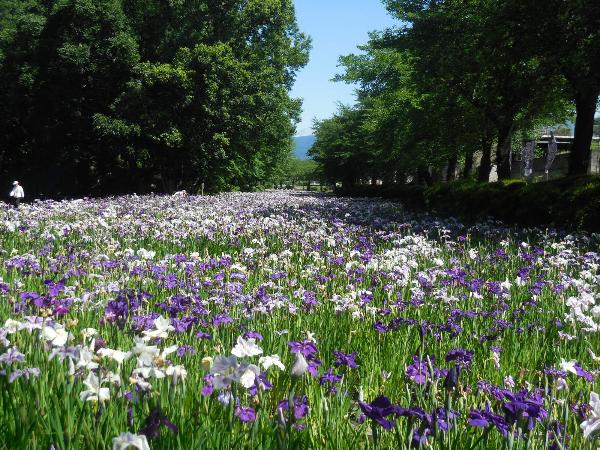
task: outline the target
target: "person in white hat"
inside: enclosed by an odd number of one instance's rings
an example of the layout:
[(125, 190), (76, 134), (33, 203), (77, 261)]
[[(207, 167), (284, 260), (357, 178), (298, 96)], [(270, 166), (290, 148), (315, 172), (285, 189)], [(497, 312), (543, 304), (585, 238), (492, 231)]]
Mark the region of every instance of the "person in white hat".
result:
[(13, 187), (9, 195), (12, 200), (13, 204), (16, 208), (18, 208), (21, 201), (24, 197), (24, 191), (22, 187), (17, 180), (13, 182)]

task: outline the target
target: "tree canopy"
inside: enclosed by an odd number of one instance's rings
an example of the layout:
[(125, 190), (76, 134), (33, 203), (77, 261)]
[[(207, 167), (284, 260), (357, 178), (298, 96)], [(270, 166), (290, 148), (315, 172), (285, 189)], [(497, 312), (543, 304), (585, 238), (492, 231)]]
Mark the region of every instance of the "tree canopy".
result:
[[(429, 182), (442, 178), (451, 179), (458, 175), (472, 176), (475, 154), (479, 165), (478, 179), (487, 181), (494, 162), (500, 179), (510, 177), (514, 136), (525, 136), (538, 125), (560, 123), (576, 114), (576, 135), (571, 154), (570, 172), (575, 174), (587, 172), (594, 115), (598, 99), (598, 69), (600, 37), (596, 24), (600, 22), (600, 9), (589, 2), (556, 1), (542, 13), (534, 1), (498, 0), (386, 0), (387, 9), (399, 20), (397, 27), (372, 33), (368, 43), (360, 47), (361, 53), (340, 57), (343, 72), (336, 79), (358, 85), (355, 106), (342, 108), (335, 116), (317, 123), (317, 140), (312, 152), (331, 180), (350, 182), (339, 175), (340, 167), (358, 167), (359, 173), (350, 172), (354, 181), (379, 179), (400, 182), (413, 179)], [(346, 118), (343, 145), (329, 131), (336, 126), (341, 126), (342, 118)], [(347, 121), (354, 116), (354, 125)]]
[(202, 183), (208, 191), (236, 188), (251, 189), (276, 179), (292, 148), (291, 137), (300, 113), (301, 101), (288, 96), (297, 71), (307, 63), (311, 40), (298, 29), (292, 0), (176, 0), (0, 0), (0, 124), (0, 178), (22, 178), (32, 192), (51, 194), (96, 194), (154, 190), (168, 192), (178, 189), (197, 190)]

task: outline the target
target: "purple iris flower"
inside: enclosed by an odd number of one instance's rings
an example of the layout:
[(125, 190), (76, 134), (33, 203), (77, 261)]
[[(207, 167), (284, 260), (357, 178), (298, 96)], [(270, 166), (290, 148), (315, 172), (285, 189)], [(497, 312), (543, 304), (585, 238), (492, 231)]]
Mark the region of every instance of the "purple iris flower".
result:
[(187, 345), (183, 345), (178, 348), (176, 353), (178, 357), (182, 357), (186, 355), (187, 354), (192, 354), (190, 355), (196, 354), (196, 350), (194, 347)]
[(541, 421), (547, 417), (547, 413), (543, 406), (543, 398), (539, 393), (535, 392), (531, 393), (526, 390), (522, 390), (516, 393), (508, 392), (504, 394), (507, 400), (502, 406), (506, 420), (510, 424), (525, 421), (527, 430), (530, 431), (534, 426), (536, 421)]
[(219, 259), (218, 264), (221, 266), (226, 268), (231, 266), (232, 264), (232, 258), (229, 256), (223, 256)]
[(431, 415), (434, 427), (444, 432), (446, 432), (453, 427), (455, 420), (461, 415), (457, 412), (452, 410), (447, 410), (443, 407), (437, 407)]
[(255, 379), (254, 385), (248, 388), (248, 393), (252, 396), (258, 395), (259, 389), (266, 391), (272, 389), (272, 385), (264, 373), (260, 373)]
[(314, 377), (318, 377), (318, 368), (321, 364), (321, 361), (313, 356), (308, 359), (308, 368), (307, 370), (310, 375)]
[(574, 364), (574, 368), (578, 376), (585, 379), (586, 381), (593, 382), (595, 378), (593, 374), (590, 372), (582, 368), (579, 363), (575, 363), (577, 364)]
[(494, 413), (490, 408), (489, 404), (487, 404), (484, 410), (476, 410), (474, 409), (470, 411), (468, 422), (471, 426), (484, 428), (495, 427), (505, 438), (508, 434), (508, 425), (504, 417)]
[[(293, 403), (293, 415), (296, 420), (300, 420), (304, 418), (308, 414), (310, 409), (307, 396), (294, 396)], [(279, 402), (278, 409), (285, 411), (289, 411), (289, 401), (290, 400), (286, 399)]]
[(303, 295), (303, 302), (304, 306), (307, 311), (311, 311), (317, 306), (318, 302), (316, 295), (313, 291), (305, 291)]
[(278, 272), (271, 274), (270, 278), (273, 280), (275, 280), (282, 279), (287, 277), (287, 273), (284, 271), (280, 272)]
[(474, 352), (460, 348), (456, 349), (451, 349), (446, 355), (446, 362), (455, 361), (458, 366), (464, 369), (468, 369), (471, 365)]
[(99, 338), (95, 338), (94, 341), (94, 351), (97, 351), (102, 348), (107, 348), (107, 344), (106, 343), (103, 339)]
[(22, 292), (19, 296), (20, 300), (26, 302), (30, 305), (32, 304), (38, 308), (47, 307), (48, 299), (39, 295), (38, 293), (34, 292)]
[(25, 359), (25, 355), (19, 351), (14, 347), (10, 348), (4, 353), (0, 355), (0, 364), (12, 365), (17, 362), (23, 362)]
[(329, 368), (319, 379), (320, 384), (323, 385), (327, 383), (333, 384), (341, 381), (343, 377), (341, 375), (337, 375), (334, 373), (332, 368)]
[[(413, 355), (413, 364), (407, 366), (405, 374), (408, 378), (418, 384), (425, 384), (429, 378), (435, 379), (436, 378), (445, 377), (448, 372), (446, 369), (440, 369), (435, 367), (435, 357), (425, 356), (424, 359), (420, 359), (417, 355)], [(431, 364), (431, 369), (429, 365), (429, 364)]]
[(571, 411), (582, 421), (587, 419), (591, 411), (591, 407), (592, 406), (587, 403), (577, 403), (570, 406)]
[(301, 353), (305, 358), (309, 358), (315, 356), (317, 352), (317, 348), (313, 342), (309, 340), (303, 340), (301, 341), (295, 341), (287, 342), (290, 348), (292, 353)]
[(65, 299), (61, 300), (56, 300), (53, 302), (54, 306), (53, 314), (57, 316), (62, 316), (68, 314), (69, 310), (69, 307), (72, 302), (70, 299)]
[(48, 288), (48, 295), (51, 297), (57, 297), (64, 291), (66, 283), (66, 279), (61, 279), (61, 280), (57, 282), (53, 282), (52, 280), (45, 280), (44, 283)]
[(373, 324), (374, 329), (379, 332), (382, 333), (386, 332), (389, 328), (383, 323), (380, 321), (378, 321)]
[(175, 329), (176, 334), (177, 333), (183, 333), (189, 330), (196, 321), (194, 318), (190, 317), (185, 317), (181, 319), (173, 318), (171, 321), (171, 323)]
[(334, 364), (337, 367), (342, 366), (346, 366), (355, 369), (359, 367), (356, 362), (355, 359), (357, 355), (357, 352), (354, 352), (347, 354), (340, 351), (335, 351), (334, 354), (336, 358)]
[(418, 357), (413, 357), (414, 363), (408, 366), (406, 370), (406, 376), (413, 381), (418, 384), (425, 384), (429, 370), (426, 363), (418, 359)]
[(208, 333), (200, 331), (196, 333), (196, 336), (200, 339), (212, 340), (212, 335)]
[(13, 383), (16, 379), (23, 377), (28, 380), (31, 377), (39, 377), (41, 371), (37, 368), (22, 368), (24, 369), (19, 369), (14, 371), (10, 373), (9, 378), (9, 383)]
[(148, 330), (154, 328), (154, 320), (159, 317), (159, 314), (155, 312), (152, 312), (147, 315), (134, 315), (132, 318), (132, 324), (135, 329), (139, 331)]
[(201, 395), (206, 397), (211, 396), (214, 391), (214, 387), (213, 383), (214, 375), (212, 374), (208, 374), (210, 375), (206, 375), (203, 379), (204, 381), (204, 385), (201, 390)]
[(431, 415), (429, 415), (426, 411), (421, 408), (417, 407), (412, 407), (406, 408), (400, 407), (396, 407), (395, 413), (399, 416), (417, 420), (421, 421), (425, 421), (430, 424), (432, 421)]
[(398, 412), (398, 407), (392, 404), (390, 400), (385, 396), (381, 395), (371, 402), (372, 403), (359, 402), (359, 406), (365, 416), (377, 423), (387, 430), (393, 428), (394, 422), (385, 418)]
[(235, 416), (239, 418), (240, 420), (241, 421), (246, 423), (249, 422), (254, 422), (256, 419), (256, 414), (255, 410), (251, 407), (247, 406), (238, 406), (235, 410)]
[(243, 337), (246, 339), (254, 339), (257, 341), (261, 341), (264, 339), (262, 335), (258, 332), (253, 330), (249, 330), (243, 334)]
[(233, 323), (234, 319), (226, 314), (217, 314), (213, 319), (213, 326), (215, 327), (219, 327), (222, 325)]
[(372, 302), (374, 298), (373, 294), (369, 292), (361, 292), (360, 296), (361, 304), (364, 305), (368, 304)]
[(427, 438), (431, 431), (429, 428), (425, 428), (421, 430), (421, 429), (416, 428), (412, 430), (412, 434), (411, 447), (414, 448), (419, 448), (427, 446)]
[(186, 255), (182, 254), (177, 254), (175, 255), (174, 256), (174, 261), (177, 263), (181, 263), (187, 261), (187, 259)]
[(129, 306), (126, 301), (117, 299), (108, 302), (105, 308), (104, 316), (101, 323), (107, 323), (119, 321), (127, 318), (129, 314)]
[(555, 420), (550, 423), (548, 431), (548, 440), (551, 444), (549, 445), (548, 450), (568, 450), (569, 448), (570, 437), (569, 433), (565, 433), (565, 428), (563, 424), (556, 420)]
[(323, 386), (328, 387), (329, 392), (333, 394), (337, 393), (337, 387), (334, 385), (339, 382), (344, 378), (340, 375), (336, 375), (331, 367), (319, 378), (319, 383)]
[(477, 389), (479, 392), (483, 392), (494, 397), (497, 401), (502, 401), (507, 393), (511, 393), (511, 391), (500, 387), (493, 384), (485, 380), (481, 380), (477, 382)]
[(149, 438), (155, 438), (160, 436), (160, 427), (164, 426), (171, 430), (174, 433), (178, 433), (178, 427), (174, 424), (161, 412), (159, 408), (154, 408), (147, 417), (144, 422), (144, 426), (140, 430), (140, 434), (144, 435)]

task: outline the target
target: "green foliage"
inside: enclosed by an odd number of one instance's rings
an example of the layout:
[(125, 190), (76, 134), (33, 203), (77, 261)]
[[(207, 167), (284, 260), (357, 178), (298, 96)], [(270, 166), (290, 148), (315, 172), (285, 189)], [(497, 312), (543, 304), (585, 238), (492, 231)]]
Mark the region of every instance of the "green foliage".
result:
[(600, 176), (579, 176), (537, 183), (528, 183), (523, 180), (510, 179), (492, 183), (481, 183), (470, 180), (439, 184), (431, 187), (427, 187), (411, 184), (407, 185), (357, 186), (347, 189), (339, 189), (336, 193), (341, 196), (360, 197), (378, 197), (397, 200), (409, 209), (427, 209), (442, 215), (456, 217), (472, 222), (484, 220), (490, 218), (503, 221), (507, 224), (534, 227), (554, 226), (562, 228), (600, 232)]
[[(403, 182), (410, 175), (429, 184), (441, 179), (442, 170), (447, 169), (447, 178), (453, 179), (457, 164), (464, 162), (463, 176), (467, 179), (473, 167), (473, 154), (480, 151), (483, 155), (479, 178), (487, 181), (493, 160), (490, 154), (495, 144), (499, 179), (510, 177), (510, 152), (513, 147), (520, 149), (521, 143), (512, 144), (513, 139), (530, 135), (540, 125), (563, 122), (577, 110), (577, 120), (586, 119), (578, 126), (574, 153), (580, 140), (588, 151), (593, 116), (600, 86), (597, 80), (597, 54), (600, 44), (598, 29), (590, 24), (600, 21), (599, 9), (584, 2), (571, 8), (568, 2), (558, 0), (541, 13), (536, 2), (480, 0), (466, 2), (457, 0), (436, 2), (405, 0), (385, 1), (389, 11), (401, 21), (398, 27), (371, 34), (368, 44), (359, 47), (362, 53), (339, 58), (344, 71), (336, 80), (358, 84), (357, 103), (353, 109), (358, 117), (352, 130), (345, 129), (344, 151), (339, 151), (339, 142), (327, 138), (328, 132), (341, 117), (350, 117), (350, 112), (342, 110), (332, 118), (317, 124), (317, 135), (324, 136), (317, 143), (318, 153), (315, 157), (331, 180), (342, 181), (341, 170), (350, 170), (348, 183), (375, 177), (385, 181)], [(578, 160), (589, 162), (589, 152)], [(351, 171), (353, 167), (359, 167), (359, 175)]]
[(510, 180), (506, 182), (488, 183), (458, 182), (435, 186), (426, 190), (424, 194), (427, 207), (440, 213), (459, 216), (469, 220), (479, 220), (490, 217), (512, 224), (524, 226), (554, 226), (600, 232), (600, 212), (598, 199), (600, 199), (600, 176), (583, 176), (530, 184), (520, 180)]
[(372, 157), (372, 148), (364, 131), (364, 110), (341, 107), (339, 112), (331, 118), (319, 122), (315, 122), (314, 126), (316, 139), (314, 145), (309, 151), (309, 155), (313, 157), (315, 161), (321, 165), (324, 175), (329, 181), (334, 183), (340, 179), (345, 185), (355, 184), (361, 176), (369, 175), (364, 171), (370, 164), (364, 160)]
[(318, 164), (312, 160), (301, 160), (292, 156), (287, 164), (282, 181), (289, 182), (293, 187), (297, 182), (302, 184), (313, 181), (320, 178), (320, 174), (318, 172)]
[(288, 96), (297, 70), (306, 64), (311, 41), (297, 29), (292, 1), (165, 2), (160, 0), (70, 0), (51, 2), (29, 0), (25, 2), (0, 2), (0, 100), (5, 107), (0, 114), (0, 123), (6, 132), (0, 137), (1, 178), (22, 178), (30, 193), (74, 194), (158, 190), (170, 192), (176, 189), (198, 190), (203, 182), (207, 192), (233, 188), (252, 189), (278, 178), (292, 148), (291, 137), (300, 112), (300, 101)]

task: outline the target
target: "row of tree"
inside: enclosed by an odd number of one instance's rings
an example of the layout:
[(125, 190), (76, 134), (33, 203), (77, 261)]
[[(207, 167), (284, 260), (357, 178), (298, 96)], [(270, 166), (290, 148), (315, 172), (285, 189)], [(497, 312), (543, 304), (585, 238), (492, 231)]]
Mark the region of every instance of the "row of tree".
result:
[(198, 190), (249, 189), (279, 180), (292, 147), (291, 137), (301, 109), (301, 101), (288, 96), (297, 70), (307, 64), (310, 41), (298, 28), (291, 0), (0, 0), (0, 180), (22, 179), (30, 192), (52, 195), (75, 195), (149, 191)]
[(478, 155), (478, 179), (487, 181), (495, 160), (499, 179), (510, 178), (513, 141), (530, 133), (541, 124), (560, 123), (575, 114), (575, 137), (570, 153), (569, 170), (570, 174), (582, 174), (588, 171), (594, 120), (600, 88), (600, 2), (593, 0), (546, 0), (543, 6), (534, 0), (386, 0), (386, 5), (390, 13), (400, 20), (399, 27), (371, 34), (368, 44), (361, 47), (362, 54), (345, 56), (340, 59), (344, 71), (337, 80), (358, 84), (356, 106), (342, 106), (333, 117), (315, 122), (316, 142), (310, 152), (330, 181), (352, 184), (365, 179), (404, 182), (410, 175), (431, 184), (445, 168), (449, 180), (460, 171), (464, 177), (471, 177), (474, 169), (474, 155)]

